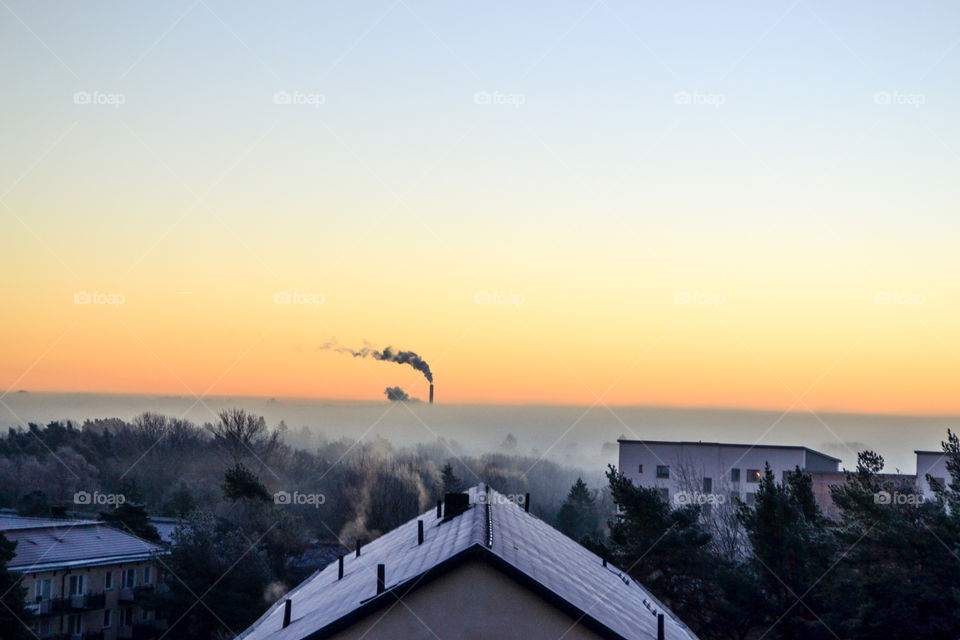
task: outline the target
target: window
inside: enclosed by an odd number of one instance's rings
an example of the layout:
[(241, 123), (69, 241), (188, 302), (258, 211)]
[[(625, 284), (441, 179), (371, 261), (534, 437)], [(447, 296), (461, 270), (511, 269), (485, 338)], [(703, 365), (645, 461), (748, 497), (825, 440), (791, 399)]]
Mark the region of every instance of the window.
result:
[(133, 623), (133, 607), (127, 607), (122, 609), (121, 618), (121, 625), (126, 626), (131, 626)]
[(735, 505), (740, 501), (740, 495), (738, 491), (733, 491), (729, 493), (730, 504)]
[(656, 470), (656, 477), (665, 479), (670, 477), (670, 471), (669, 466), (665, 465), (657, 465)]
[(751, 492), (747, 492), (749, 493), (746, 493), (746, 502), (747, 506), (751, 506), (751, 507), (755, 505), (755, 493)]
[(69, 575), (69, 595), (80, 595), (84, 593), (85, 577), (84, 575)]
[(124, 571), (123, 574), (123, 588), (131, 588), (135, 586), (136, 578), (136, 570), (131, 568)]
[(47, 578), (48, 579), (38, 579), (36, 582), (36, 599), (37, 601), (50, 599), (51, 595), (51, 579)]
[(712, 493), (712, 478), (706, 477), (703, 480), (703, 491), (706, 495)]
[(103, 617), (103, 627), (106, 628), (110, 627), (112, 624), (112, 609), (105, 609)]
[(79, 615), (69, 615), (66, 619), (66, 632), (69, 634), (81, 634), (83, 631), (82, 617)]
[(710, 518), (712, 515), (712, 504), (708, 503), (702, 505), (702, 511), (704, 518)]
[(143, 577), (142, 584), (147, 585), (151, 583), (151, 567), (143, 567)]
[(749, 483), (759, 483), (761, 478), (761, 471), (754, 469), (747, 469), (747, 476), (746, 481)]
[(657, 490), (660, 497), (664, 502), (669, 502), (669, 490), (666, 488), (660, 488)]
[(642, 463), (638, 465), (638, 473), (642, 474), (643, 472), (643, 465)]
[(734, 468), (730, 470), (730, 478), (731, 482), (738, 483), (740, 482), (740, 468)]
[(104, 578), (104, 586), (105, 590), (109, 590), (113, 588), (113, 571), (106, 571)]

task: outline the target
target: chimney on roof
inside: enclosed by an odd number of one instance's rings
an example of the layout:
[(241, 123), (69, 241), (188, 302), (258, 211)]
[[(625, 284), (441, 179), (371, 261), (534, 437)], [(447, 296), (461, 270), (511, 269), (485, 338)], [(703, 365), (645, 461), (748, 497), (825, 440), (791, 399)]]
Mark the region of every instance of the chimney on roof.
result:
[(660, 640), (665, 640), (664, 618), (664, 614), (660, 613), (658, 616), (657, 626), (658, 624), (657, 639)]
[(529, 512), (530, 504), (530, 493), (526, 493), (525, 495), (524, 502), (524, 511), (528, 513)]
[(423, 520), (418, 520), (418, 545), (422, 545), (424, 540), (424, 529)]
[(290, 623), (291, 619), (292, 603), (290, 599), (286, 599), (284, 605), (284, 611), (282, 628), (286, 628)]
[(338, 580), (343, 579), (344, 569), (344, 553), (339, 553), (338, 556)]
[(361, 554), (361, 548), (362, 544), (360, 538), (356, 538), (356, 548), (355, 553), (357, 558), (359, 558)]
[(465, 512), (469, 507), (469, 494), (465, 493), (446, 493), (444, 500), (444, 520), (447, 521)]
[(439, 520), (442, 516), (442, 511), (443, 501), (441, 500), (437, 500), (437, 511), (436, 516)]
[(381, 594), (385, 589), (385, 564), (377, 564), (377, 594)]

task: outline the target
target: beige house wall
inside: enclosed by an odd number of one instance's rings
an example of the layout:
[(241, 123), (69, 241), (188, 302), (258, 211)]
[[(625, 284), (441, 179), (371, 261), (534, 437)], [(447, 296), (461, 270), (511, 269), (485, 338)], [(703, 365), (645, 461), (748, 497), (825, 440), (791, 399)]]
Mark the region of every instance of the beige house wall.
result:
[[(379, 610), (333, 637), (339, 640), (397, 640), (533, 640), (539, 638), (563, 638), (567, 640), (593, 640), (601, 637), (579, 624), (573, 619), (500, 572), (482, 562), (473, 562), (460, 567), (420, 587), (387, 610)], [(296, 611), (292, 616), (296, 624)]]
[[(97, 595), (104, 594), (105, 604), (101, 607), (40, 616), (30, 623), (39, 638), (68, 632), (68, 619), (72, 616), (80, 616), (83, 632), (90, 633), (103, 632), (105, 640), (112, 640), (129, 635), (133, 625), (126, 626), (121, 624), (124, 609), (130, 609), (130, 619), (133, 624), (143, 624), (153, 622), (155, 613), (136, 604), (120, 604), (120, 595), (123, 588), (123, 574), (130, 569), (135, 570), (135, 586), (158, 585), (159, 576), (156, 564), (151, 561), (142, 561), (22, 574), (21, 583), (27, 590), (26, 600), (29, 605), (37, 604), (37, 582), (46, 579), (50, 579), (50, 600), (69, 597), (70, 575), (83, 575), (85, 579), (85, 593)], [(110, 627), (104, 627), (104, 609), (112, 611)], [(112, 588), (106, 589), (106, 575), (109, 571), (113, 576)], [(144, 568), (149, 568), (149, 582), (144, 581)]]

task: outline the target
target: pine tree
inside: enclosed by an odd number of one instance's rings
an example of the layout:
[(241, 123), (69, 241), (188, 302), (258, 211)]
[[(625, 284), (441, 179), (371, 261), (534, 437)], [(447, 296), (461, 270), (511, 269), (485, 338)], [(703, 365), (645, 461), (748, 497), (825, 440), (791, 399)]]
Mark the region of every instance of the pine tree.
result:
[(441, 475), (443, 490), (444, 493), (455, 493), (463, 491), (463, 487), (461, 479), (455, 475), (451, 464), (449, 462), (441, 469)]
[(4, 640), (27, 640), (34, 637), (33, 632), (26, 627), (33, 615), (26, 610), (26, 590), (20, 583), (20, 576), (7, 570), (8, 563), (15, 557), (16, 543), (9, 541), (0, 531), (0, 637)]
[(599, 516), (594, 495), (579, 476), (561, 507), (557, 519), (557, 528), (566, 535), (578, 541), (595, 540), (600, 534)]

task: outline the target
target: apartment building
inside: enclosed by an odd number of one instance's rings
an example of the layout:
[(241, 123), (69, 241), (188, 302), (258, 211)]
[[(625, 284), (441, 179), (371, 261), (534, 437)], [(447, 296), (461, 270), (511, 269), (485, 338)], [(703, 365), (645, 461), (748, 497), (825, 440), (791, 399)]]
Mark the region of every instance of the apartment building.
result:
[(749, 505), (753, 503), (755, 494), (766, 465), (770, 465), (778, 481), (797, 468), (812, 473), (839, 473), (839, 459), (801, 446), (758, 445), (697, 442), (637, 440), (620, 439), (619, 470), (638, 485), (658, 489), (665, 501), (681, 504), (695, 502), (708, 508), (718, 502), (726, 502), (736, 498)]
[(162, 547), (96, 521), (35, 518), (0, 513), (0, 530), (10, 540), (17, 543), (16, 555), (9, 565), (9, 571), (21, 574), (22, 585), (26, 588), (28, 605), (35, 617), (26, 622), (38, 638), (64, 640), (149, 640), (162, 634), (166, 622), (158, 618), (155, 595), (160, 578), (155, 557), (165, 551)]

